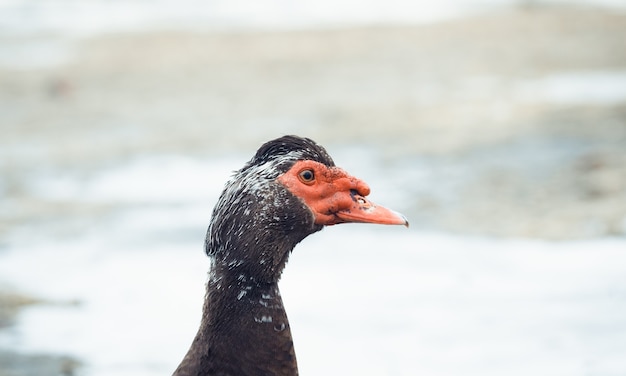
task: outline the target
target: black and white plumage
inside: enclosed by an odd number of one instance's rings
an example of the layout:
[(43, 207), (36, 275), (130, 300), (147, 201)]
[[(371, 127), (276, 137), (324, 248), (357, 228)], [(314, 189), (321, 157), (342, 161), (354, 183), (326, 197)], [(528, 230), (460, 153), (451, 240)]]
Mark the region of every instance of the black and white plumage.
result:
[(365, 199), (369, 192), (369, 186), (337, 167), (324, 148), (309, 139), (295, 136), (286, 136), (263, 144), (254, 156), (226, 185), (214, 209), (205, 242), (206, 253), (211, 259), (211, 266), (200, 328), (189, 350), (174, 375), (205, 375), (234, 376), (257, 375), (290, 376), (299, 374), (289, 324), (278, 286), (278, 281), (293, 248), (307, 236), (320, 230), (326, 225), (349, 222), (361, 222), (409, 225), (404, 217), (383, 207), (377, 206)]

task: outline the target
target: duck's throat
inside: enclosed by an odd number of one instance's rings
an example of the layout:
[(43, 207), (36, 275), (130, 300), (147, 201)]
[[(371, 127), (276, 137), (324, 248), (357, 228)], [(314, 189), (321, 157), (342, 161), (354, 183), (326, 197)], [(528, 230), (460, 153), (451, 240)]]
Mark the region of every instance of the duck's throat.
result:
[[(186, 361), (196, 369), (188, 374), (199, 375), (270, 375), (292, 376), (298, 374), (294, 349), (289, 324), (277, 283), (261, 283), (246, 275), (234, 273), (224, 273), (213, 269), (208, 282), (206, 298), (201, 326), (181, 368)], [(187, 373), (175, 373), (182, 376)]]

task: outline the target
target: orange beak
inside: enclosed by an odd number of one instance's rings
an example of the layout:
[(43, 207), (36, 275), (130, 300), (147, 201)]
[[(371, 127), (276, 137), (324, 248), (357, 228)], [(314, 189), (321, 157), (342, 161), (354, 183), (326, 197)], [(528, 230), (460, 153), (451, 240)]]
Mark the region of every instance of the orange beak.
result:
[(360, 195), (355, 191), (351, 191), (350, 194), (353, 203), (350, 208), (338, 211), (334, 214), (342, 221), (337, 223), (347, 222), (366, 223), (380, 224), (409, 226), (409, 222), (404, 215), (382, 206), (378, 206), (364, 197)]
[(381, 206), (376, 205), (364, 197), (370, 194), (370, 187), (361, 180), (351, 176), (341, 169), (336, 167), (329, 167), (323, 164), (308, 160), (296, 162), (292, 168), (277, 179), (296, 196), (300, 198), (310, 209), (315, 217), (315, 224), (330, 225), (350, 222), (395, 225), (403, 225), (408, 227), (409, 223), (403, 215)]

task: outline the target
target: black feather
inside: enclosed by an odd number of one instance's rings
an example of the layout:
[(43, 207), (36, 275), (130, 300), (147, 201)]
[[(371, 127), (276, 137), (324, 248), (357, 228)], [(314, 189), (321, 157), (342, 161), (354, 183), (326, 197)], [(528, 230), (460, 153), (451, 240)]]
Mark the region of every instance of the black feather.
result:
[[(287, 135), (267, 142), (260, 147), (253, 158), (248, 163), (245, 168), (254, 165), (261, 165), (279, 159), (284, 158), (293, 163), (298, 160), (312, 160), (326, 165), (330, 167), (336, 166), (333, 160), (324, 148), (311, 139), (291, 135)], [(285, 172), (290, 166), (286, 164), (281, 172)]]

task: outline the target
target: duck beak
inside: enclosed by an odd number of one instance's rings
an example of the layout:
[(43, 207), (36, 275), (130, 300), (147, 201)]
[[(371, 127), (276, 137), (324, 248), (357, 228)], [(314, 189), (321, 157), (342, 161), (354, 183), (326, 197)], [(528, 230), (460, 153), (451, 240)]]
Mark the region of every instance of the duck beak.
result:
[(406, 217), (403, 215), (390, 209), (375, 204), (363, 196), (358, 194), (356, 190), (351, 190), (350, 194), (352, 201), (351, 207), (337, 212), (334, 215), (340, 219), (339, 223), (367, 223), (393, 225), (403, 225), (409, 228), (409, 223)]

